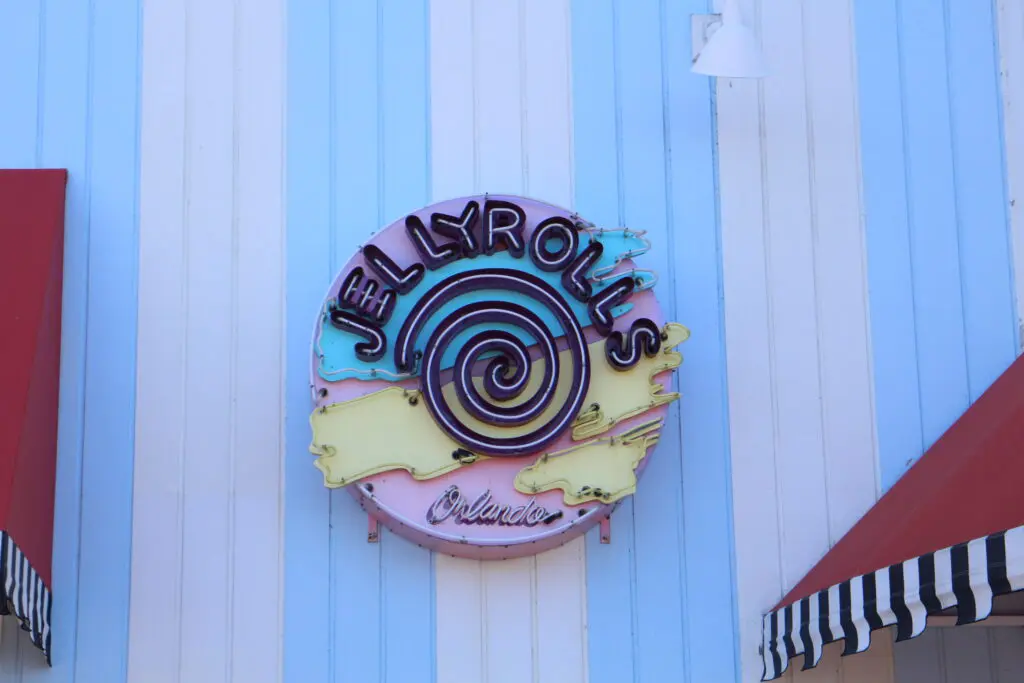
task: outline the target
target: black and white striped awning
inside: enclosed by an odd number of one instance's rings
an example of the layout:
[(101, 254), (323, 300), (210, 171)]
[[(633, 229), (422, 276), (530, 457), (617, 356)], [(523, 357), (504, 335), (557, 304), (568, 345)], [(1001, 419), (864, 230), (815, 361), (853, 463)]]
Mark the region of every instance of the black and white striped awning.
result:
[(22, 629), (28, 633), (32, 643), (44, 652), (49, 663), (50, 659), (51, 631), (50, 625), (51, 613), (51, 592), (12, 537), (5, 532), (0, 531), (0, 578), (3, 582), (3, 594), (0, 598), (0, 615), (14, 614), (18, 619)]
[(1009, 530), (955, 545), (850, 579), (764, 615), (761, 651), (764, 666), (763, 681), (779, 678), (798, 655), (804, 654), (803, 669), (813, 668), (821, 660), (824, 645), (839, 640), (845, 640), (844, 656), (868, 649), (872, 631), (896, 625), (898, 642), (921, 635), (926, 626), (927, 616), (955, 607), (957, 611), (957, 625), (979, 622), (991, 615), (993, 597), (1024, 589), (1024, 525)]

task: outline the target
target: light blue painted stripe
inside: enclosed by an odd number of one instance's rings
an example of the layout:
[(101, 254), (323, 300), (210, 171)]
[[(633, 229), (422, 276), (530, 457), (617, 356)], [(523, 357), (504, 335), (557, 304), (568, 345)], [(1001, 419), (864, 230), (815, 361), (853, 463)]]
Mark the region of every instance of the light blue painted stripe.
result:
[(107, 4), (80, 1), (6, 3), (0, 7), (0, 86), (4, 99), (0, 112), (0, 167), (61, 167), (69, 170), (66, 212), (60, 415), (54, 542), (53, 669), (45, 669), (37, 652), (21, 652), (19, 671), (5, 671), (4, 681), (115, 683), (126, 679), (134, 427), (138, 212), (138, 132), (140, 7), (138, 2)]
[(955, 3), (920, 0), (856, 2), (862, 159), (880, 469), (883, 489), (888, 489), (1013, 360), (1016, 342), (1005, 190), (992, 7), (962, 9)]
[[(381, 226), (430, 202), (430, 158), (429, 9), (427, 0), (400, 3), (382, 2), (379, 11), (381, 31), (379, 96), (382, 120), (380, 132), (382, 181), (380, 186)], [(432, 682), (436, 676), (434, 557), (430, 552), (385, 531), (381, 538), (382, 594), (381, 614), (385, 624), (382, 680), (398, 683)]]
[[(622, 179), (618, 159), (619, 117), (616, 104), (615, 23), (611, 2), (574, 4), (572, 10), (572, 80), (575, 200), (577, 211), (595, 224), (613, 226), (622, 224), (621, 207)], [(590, 683), (620, 683), (634, 680), (637, 631), (633, 611), (636, 570), (633, 524), (633, 503), (630, 497), (619, 506), (613, 517), (613, 544), (600, 545), (597, 529), (587, 535), (587, 604)]]
[(285, 681), (432, 681), (435, 672), (433, 559), (430, 553), (385, 532), (379, 544), (367, 544), (367, 517), (344, 490), (328, 495), (308, 453), (310, 396), (308, 390), (309, 346), (314, 320), (332, 277), (373, 230), (429, 202), (429, 140), (428, 26), (426, 2), (404, 4), (364, 3), (291, 2), (289, 11), (288, 218), (288, 344), (287, 395)]
[(688, 652), (687, 681), (739, 681), (739, 631), (737, 606), (725, 332), (721, 234), (718, 201), (714, 80), (688, 71), (692, 50), (689, 32), (677, 30), (688, 23), (690, 15), (710, 11), (706, 0), (662, 1), (664, 53), (663, 67), (669, 86), (665, 96), (668, 124), (669, 178), (669, 221), (675, 314), (694, 334), (683, 351), (685, 361), (679, 372), (681, 403), (683, 511), (682, 542), (686, 570), (682, 608)]
[(591, 682), (674, 680), (737, 680), (738, 672), (723, 321), (721, 306), (721, 262), (715, 188), (713, 108), (710, 82), (688, 72), (689, 32), (672, 28), (688, 25), (688, 15), (708, 11), (703, 1), (674, 3), (652, 0), (621, 2), (574, 3), (572, 37), (576, 204), (579, 213), (599, 223), (645, 229), (656, 246), (641, 262), (661, 272), (660, 297), (670, 316), (691, 328), (694, 336), (683, 346), (684, 364), (677, 377), (685, 397), (673, 408), (654, 457), (636, 495), (613, 516), (611, 545), (601, 545), (595, 532), (587, 538), (589, 666)]
[(1014, 303), (1011, 242), (1007, 198), (1007, 180), (1003, 153), (1005, 136), (1002, 124), (1002, 102), (999, 81), (999, 61), (997, 51), (997, 29), (994, 3), (979, 3), (973, 6), (946, 0), (947, 52), (959, 224), (958, 228), (963, 286), (968, 378), (971, 401), (976, 400), (1014, 360), (1019, 330)]
[(332, 161), (330, 151), (333, 130), (330, 97), (330, 0), (288, 3), (286, 152), (287, 278), (286, 282), (285, 491), (284, 682), (330, 681), (331, 625), (329, 606), (329, 526), (329, 496), (308, 455), (310, 393), (308, 379), (310, 357), (309, 336), (316, 318), (318, 303), (331, 277), (330, 237)]
[[(79, 613), (75, 683), (107, 683), (126, 679), (131, 549), (135, 398), (136, 378), (139, 146), (139, 88), (141, 61), (141, 7), (139, 2), (110, 3), (94, 2), (92, 6), (91, 112), (89, 118), (88, 174), (91, 187), (89, 206), (89, 274), (85, 395), (85, 431), (83, 451)], [(63, 20), (64, 3), (48, 3), (53, 25)]]
[(33, 168), (39, 164), (37, 140), (40, 136), (39, 123), (41, 38), (43, 28), (42, 9), (39, 2), (19, 2), (0, 6), (0, 110), (0, 163), (5, 168)]
[(862, 168), (870, 312), (875, 390), (876, 423), (882, 485), (886, 490), (905, 469), (907, 459), (920, 454), (923, 448), (914, 312), (905, 145), (903, 131), (903, 98), (898, 21), (895, 0), (868, 4), (861, 1), (855, 2), (855, 32), (858, 43), (859, 94)]
[(897, 19), (900, 32), (904, 104), (904, 128), (908, 184), (912, 280), (922, 414), (922, 424), (925, 447), (968, 406), (965, 335), (957, 226), (956, 178), (953, 164), (942, 4), (931, 0), (908, 0), (900, 3)]
[[(381, 51), (377, 2), (332, 4), (330, 69), (331, 75), (332, 136), (329, 144), (332, 157), (331, 212), (331, 274), (337, 271), (371, 231), (379, 229), (383, 220), (381, 188), (381, 167), (379, 78), (378, 63)], [(330, 612), (332, 640), (331, 681), (383, 681), (387, 623), (382, 619), (383, 575), (380, 546), (366, 543), (367, 518), (345, 491), (331, 493), (330, 580)], [(310, 302), (306, 310), (318, 310), (320, 302)]]
[[(86, 370), (85, 379), (85, 437), (83, 445), (81, 543), (78, 607), (79, 612), (75, 683), (109, 683), (127, 678), (128, 632), (128, 603), (131, 561), (132, 473), (135, 450), (135, 354), (138, 271), (139, 75), (141, 64), (141, 7), (139, 2), (109, 3), (93, 2), (92, 6), (91, 109), (88, 119), (89, 226), (89, 273)], [(53, 25), (62, 21), (63, 3), (48, 3)], [(60, 125), (76, 125), (73, 120)]]

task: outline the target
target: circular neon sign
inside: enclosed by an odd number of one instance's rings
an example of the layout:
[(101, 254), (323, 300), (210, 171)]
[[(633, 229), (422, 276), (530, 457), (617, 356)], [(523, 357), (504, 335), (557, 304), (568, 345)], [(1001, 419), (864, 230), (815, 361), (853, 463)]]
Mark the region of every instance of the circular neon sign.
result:
[(311, 372), (314, 401), (311, 450), (329, 488), (348, 487), (366, 511), (397, 534), (426, 547), (458, 556), (497, 559), (533, 554), (561, 544), (593, 527), (627, 496), (632, 495), (676, 394), (665, 390), (682, 359), (676, 348), (689, 334), (682, 325), (665, 321), (653, 292), (657, 274), (635, 267), (632, 259), (651, 248), (641, 231), (600, 229), (564, 209), (522, 197), (484, 195), (450, 200), (414, 212), (374, 235), (342, 269), (330, 289), (314, 328)]

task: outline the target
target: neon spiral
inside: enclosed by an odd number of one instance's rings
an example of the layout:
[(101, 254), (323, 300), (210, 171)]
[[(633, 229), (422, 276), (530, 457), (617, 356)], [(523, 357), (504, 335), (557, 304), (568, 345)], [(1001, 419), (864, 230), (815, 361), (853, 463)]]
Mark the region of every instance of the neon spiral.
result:
[[(543, 306), (555, 316), (562, 333), (554, 336), (535, 312), (518, 304), (499, 300), (470, 303), (446, 317), (435, 328), (423, 350), (420, 372), (423, 398), (434, 419), (451, 438), (473, 452), (494, 456), (516, 456), (535, 452), (556, 440), (578, 415), (590, 384), (590, 363), (584, 332), (569, 306), (556, 290), (536, 276), (515, 270), (492, 268), (453, 275), (431, 288), (409, 313), (395, 341), (395, 363), (400, 372), (413, 372), (416, 367), (415, 340), (437, 309), (457, 296), (481, 291), (518, 292)], [(494, 404), (521, 396), (529, 381), (533, 365), (527, 347), (518, 337), (502, 330), (488, 329), (473, 336), (457, 353), (452, 378), (461, 407), (477, 420), (500, 427), (529, 424), (541, 417), (554, 398), (561, 370), (556, 337), (565, 336), (572, 361), (571, 393), (562, 407), (551, 419), (524, 435), (507, 437), (487, 436), (461, 423), (445, 401), (440, 377), (442, 357), (456, 336), (473, 326), (493, 326), (502, 324), (521, 329), (537, 342), (544, 364), (544, 375), (537, 393), (516, 406)], [(483, 396), (472, 381), (472, 368), (486, 354), (495, 354), (485, 368)]]

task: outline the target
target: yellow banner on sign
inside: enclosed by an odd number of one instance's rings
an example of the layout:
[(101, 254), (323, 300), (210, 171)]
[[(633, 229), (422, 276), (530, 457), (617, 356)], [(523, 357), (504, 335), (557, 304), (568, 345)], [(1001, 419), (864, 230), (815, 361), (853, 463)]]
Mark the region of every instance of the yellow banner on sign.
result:
[[(405, 470), (418, 480), (430, 479), (469, 465), (486, 456), (467, 452), (436, 425), (418, 390), (390, 387), (355, 399), (318, 408), (310, 417), (314, 437), (309, 450), (317, 456), (316, 466), (323, 472), (325, 485), (334, 489), (389, 470)], [(567, 505), (594, 500), (610, 503), (635, 491), (635, 469), (659, 434), (661, 419), (643, 424), (617, 437), (594, 440), (562, 451), (545, 454), (520, 473), (515, 485), (525, 493), (563, 488)], [(665, 391), (653, 378), (682, 364), (682, 355), (673, 349), (690, 336), (686, 327), (671, 322), (662, 328), (662, 346), (654, 358), (643, 357), (633, 368), (622, 372), (603, 362), (591, 362), (591, 378), (584, 409), (572, 425), (572, 440), (583, 441), (607, 432), (617, 424), (680, 398), (678, 393)], [(511, 436), (532, 430), (531, 425), (498, 428), (476, 420), (461, 408), (452, 383), (443, 388), (445, 400), (462, 423), (484, 434)], [(544, 423), (560, 408), (571, 388), (572, 374), (562, 373), (550, 408), (537, 419)], [(543, 373), (543, 360), (533, 366), (530, 382), (520, 398), (506, 403), (511, 406), (529, 396), (539, 387)], [(588, 345), (591, 359), (604, 357), (604, 339)], [(569, 350), (559, 354), (563, 368), (572, 362)], [(483, 392), (483, 379), (478, 377), (473, 382)]]
[(657, 443), (663, 421), (659, 418), (639, 425), (617, 436), (592, 441), (561, 451), (543, 455), (532, 465), (520, 471), (515, 480), (515, 488), (523, 493), (534, 494), (554, 489), (562, 489), (566, 505), (576, 505), (592, 501), (611, 503), (635, 492), (637, 481), (635, 470), (650, 448)]

